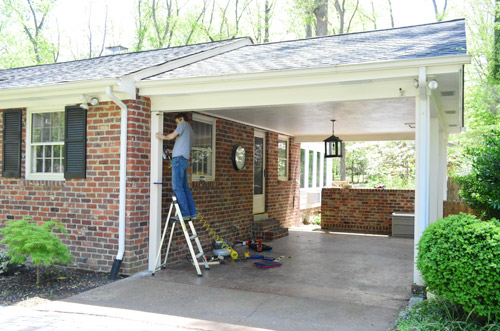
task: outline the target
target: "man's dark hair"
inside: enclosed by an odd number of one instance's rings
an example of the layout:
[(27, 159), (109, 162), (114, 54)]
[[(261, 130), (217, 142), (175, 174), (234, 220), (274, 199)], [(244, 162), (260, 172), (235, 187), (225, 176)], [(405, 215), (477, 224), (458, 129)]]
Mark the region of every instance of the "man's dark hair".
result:
[(175, 116), (175, 120), (182, 118), (185, 121), (187, 121), (187, 114), (185, 113), (180, 113)]

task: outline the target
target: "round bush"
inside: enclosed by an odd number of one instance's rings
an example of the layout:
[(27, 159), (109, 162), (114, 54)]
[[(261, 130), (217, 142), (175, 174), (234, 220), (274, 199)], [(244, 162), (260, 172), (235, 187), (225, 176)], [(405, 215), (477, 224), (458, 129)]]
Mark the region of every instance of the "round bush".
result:
[(500, 222), (494, 219), (487, 221), (480, 221), (474, 215), (460, 214), (447, 217), (429, 225), (423, 233), (418, 245), (417, 267), (420, 271), (429, 291), (446, 298), (451, 302), (462, 306), (464, 310), (482, 316), (488, 316), (494, 318), (500, 318)]

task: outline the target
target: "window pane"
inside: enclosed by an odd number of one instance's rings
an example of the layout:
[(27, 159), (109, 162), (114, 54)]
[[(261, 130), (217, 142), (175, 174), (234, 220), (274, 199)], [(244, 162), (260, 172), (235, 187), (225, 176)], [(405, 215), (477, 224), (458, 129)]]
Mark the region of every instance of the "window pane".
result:
[(300, 163), (301, 167), (300, 178), (300, 187), (303, 188), (305, 187), (305, 150), (303, 149), (301, 149), (301, 154)]
[(210, 149), (212, 148), (212, 125), (207, 123), (195, 121), (194, 120), (193, 125), (194, 138), (193, 147), (194, 147)]
[(53, 112), (51, 113), (41, 113), (33, 114), (32, 119), (32, 142), (60, 142), (64, 141), (64, 112)]
[(32, 142), (34, 142), (36, 143), (41, 141), (41, 128), (33, 128), (32, 137)]
[(64, 171), (62, 163), (62, 159), (54, 159), (54, 172), (57, 173), (63, 173)]
[(287, 141), (281, 140), (279, 140), (278, 143), (278, 158), (281, 158), (286, 159), (287, 157)]
[(309, 169), (308, 176), (308, 187), (313, 187), (313, 169), (314, 153), (313, 151), (309, 151), (309, 164), (308, 171)]
[(198, 175), (205, 176), (212, 175), (212, 152), (207, 151), (193, 150), (192, 161), (193, 162), (192, 167), (193, 171), (193, 175)]
[(46, 146), (44, 146), (45, 153), (44, 154), (46, 158), (51, 157), (52, 155), (52, 146), (48, 145)]
[(263, 138), (259, 137), (254, 137), (254, 194), (263, 194), (263, 186), (264, 182), (263, 171), (263, 159), (264, 155), (263, 152), (264, 142)]
[(39, 173), (43, 172), (43, 159), (39, 158), (37, 159), (36, 160), (36, 172)]
[(321, 165), (321, 159), (320, 152), (317, 152), (317, 159), (316, 166), (317, 164), (316, 171), (316, 187), (320, 187), (320, 183), (321, 173), (320, 169)]
[(287, 164), (286, 160), (279, 159), (278, 162), (278, 177), (286, 177), (286, 170)]
[(45, 164), (43, 172), (48, 173), (52, 172), (52, 170), (51, 159), (45, 159), (44, 166)]
[(61, 155), (60, 150), (61, 152), (61, 146), (56, 146), (58, 145), (54, 146), (53, 147), (53, 151), (54, 157), (58, 157), (58, 159)]

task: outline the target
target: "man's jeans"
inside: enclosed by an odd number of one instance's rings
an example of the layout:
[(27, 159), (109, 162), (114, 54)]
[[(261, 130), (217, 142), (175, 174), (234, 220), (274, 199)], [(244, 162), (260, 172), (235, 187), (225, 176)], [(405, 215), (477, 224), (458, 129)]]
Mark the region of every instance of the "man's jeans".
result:
[(188, 181), (187, 170), (189, 167), (189, 161), (182, 157), (175, 157), (172, 161), (172, 184), (174, 193), (176, 194), (181, 211), (183, 217), (195, 217), (197, 214), (194, 201), (190, 190), (188, 185)]

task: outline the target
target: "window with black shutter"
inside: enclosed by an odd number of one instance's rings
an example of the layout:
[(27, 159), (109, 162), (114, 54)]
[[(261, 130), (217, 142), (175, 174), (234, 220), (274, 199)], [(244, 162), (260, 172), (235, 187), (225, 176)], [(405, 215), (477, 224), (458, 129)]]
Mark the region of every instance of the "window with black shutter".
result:
[(65, 110), (65, 149), (64, 147), (65, 165), (64, 178), (68, 179), (77, 178), (86, 178), (86, 139), (87, 115), (86, 110), (76, 106), (68, 106)]
[(3, 152), (2, 173), (3, 177), (19, 178), (21, 175), (21, 153), (22, 131), (22, 114), (21, 110), (5, 110), (3, 113)]

